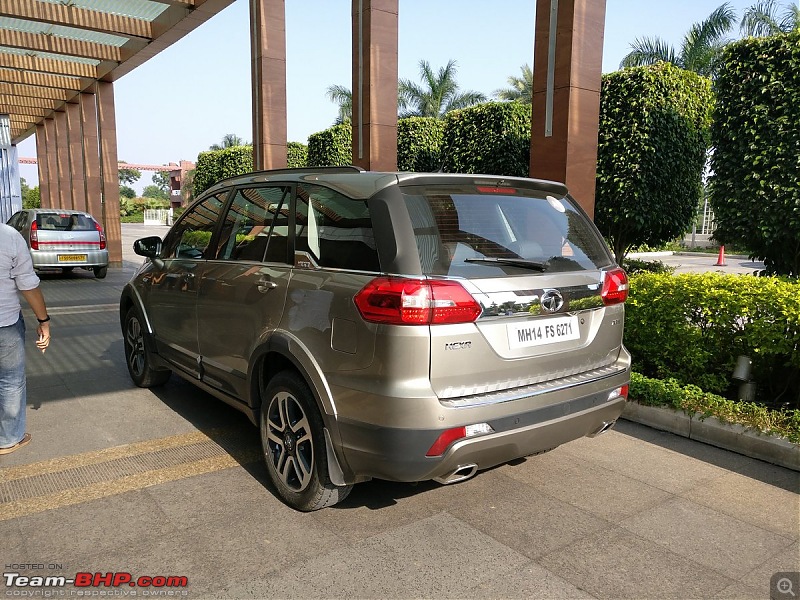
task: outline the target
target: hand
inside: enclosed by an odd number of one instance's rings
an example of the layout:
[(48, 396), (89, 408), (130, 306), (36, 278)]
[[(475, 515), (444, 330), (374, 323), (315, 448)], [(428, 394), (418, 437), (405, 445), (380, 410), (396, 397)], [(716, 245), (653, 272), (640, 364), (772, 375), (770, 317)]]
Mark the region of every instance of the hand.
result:
[(40, 323), (37, 329), (38, 339), (37, 337), (36, 346), (44, 353), (49, 345), (50, 341), (50, 325), (49, 321), (44, 323)]

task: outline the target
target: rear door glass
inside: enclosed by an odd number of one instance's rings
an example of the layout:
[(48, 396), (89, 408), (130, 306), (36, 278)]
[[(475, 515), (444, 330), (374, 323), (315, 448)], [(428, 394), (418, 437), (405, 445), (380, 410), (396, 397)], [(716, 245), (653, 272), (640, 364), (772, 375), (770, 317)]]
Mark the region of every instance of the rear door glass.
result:
[(548, 272), (592, 270), (608, 266), (612, 263), (610, 255), (594, 226), (569, 197), (557, 197), (533, 190), (506, 188), (419, 186), (403, 187), (403, 195), (411, 217), (423, 274), (469, 277), (496, 277), (523, 272)]

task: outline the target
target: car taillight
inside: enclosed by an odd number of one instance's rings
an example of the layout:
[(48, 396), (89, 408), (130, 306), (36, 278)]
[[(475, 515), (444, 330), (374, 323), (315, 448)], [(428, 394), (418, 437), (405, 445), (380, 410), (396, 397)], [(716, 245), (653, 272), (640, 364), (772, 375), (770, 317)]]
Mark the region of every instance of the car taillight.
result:
[(99, 234), (100, 240), (100, 250), (102, 250), (106, 249), (106, 238), (102, 229), (100, 225), (96, 220), (94, 223), (95, 227)]
[(629, 288), (627, 275), (623, 269), (619, 268), (615, 268), (605, 273), (601, 294), (602, 301), (606, 306), (625, 302), (627, 298)]
[(30, 243), (31, 250), (39, 250), (38, 231), (37, 223), (35, 220), (31, 222), (29, 239)]
[(357, 308), (364, 319), (369, 322), (403, 325), (421, 325), (466, 323), (475, 321), (482, 312), (482, 308), (460, 283), (447, 280), (424, 280), (393, 277), (379, 277), (369, 282), (354, 298)]

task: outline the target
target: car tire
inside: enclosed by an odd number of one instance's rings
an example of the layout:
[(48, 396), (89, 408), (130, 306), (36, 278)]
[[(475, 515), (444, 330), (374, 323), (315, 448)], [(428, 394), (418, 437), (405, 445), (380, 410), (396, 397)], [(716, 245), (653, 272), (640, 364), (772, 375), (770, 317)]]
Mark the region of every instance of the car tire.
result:
[(143, 324), (143, 320), (135, 307), (131, 307), (124, 318), (123, 339), (126, 364), (132, 381), (139, 387), (148, 388), (163, 385), (170, 377), (172, 371), (165, 369), (157, 369), (153, 367), (151, 358), (150, 341)]
[(97, 279), (103, 279), (106, 277), (108, 268), (107, 266), (103, 266), (101, 267), (94, 267), (93, 270), (94, 274)]
[(309, 387), (295, 372), (284, 371), (275, 376), (268, 384), (262, 395), (260, 423), (261, 440), (269, 478), (280, 498), (289, 506), (303, 512), (308, 512), (334, 505), (345, 499), (353, 486), (335, 486), (329, 479), (325, 441), (323, 431), (323, 422)]

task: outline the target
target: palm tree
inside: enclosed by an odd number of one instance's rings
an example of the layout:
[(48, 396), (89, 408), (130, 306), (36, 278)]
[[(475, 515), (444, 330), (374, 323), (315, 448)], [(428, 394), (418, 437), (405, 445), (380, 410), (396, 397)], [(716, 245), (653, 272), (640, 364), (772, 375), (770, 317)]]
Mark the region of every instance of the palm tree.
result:
[(522, 77), (510, 76), (507, 79), (510, 88), (499, 89), (494, 92), (494, 96), (500, 100), (509, 101), (514, 101), (526, 104), (532, 104), (533, 74), (531, 67), (527, 63), (520, 67), (522, 73)]
[(333, 102), (338, 104), (339, 109), (338, 116), (333, 124), (337, 125), (352, 121), (352, 114), (353, 102), (352, 93), (349, 88), (339, 85), (332, 85), (327, 88), (326, 93), (327, 97)]
[(227, 134), (223, 136), (220, 144), (213, 144), (208, 148), (213, 151), (221, 150), (230, 147), (246, 145), (243, 139), (238, 136), (234, 134)]
[(762, 37), (794, 31), (800, 31), (800, 5), (793, 3), (787, 4), (781, 15), (777, 14), (779, 6), (776, 0), (762, 0), (745, 10), (740, 26), (740, 31), (747, 36)]
[(456, 79), (456, 62), (451, 60), (435, 74), (427, 61), (421, 60), (419, 64), (422, 86), (404, 78), (398, 81), (400, 118), (413, 116), (441, 118), (449, 111), (473, 105), (488, 100), (484, 94), (474, 91), (459, 91)]
[(647, 65), (662, 61), (669, 62), (679, 67), (710, 77), (714, 76), (717, 61), (722, 49), (727, 42), (726, 35), (735, 24), (736, 15), (730, 4), (726, 2), (713, 11), (703, 22), (693, 24), (685, 35), (679, 53), (669, 44), (660, 38), (637, 38), (631, 46), (632, 51), (622, 59), (620, 66), (625, 67)]

